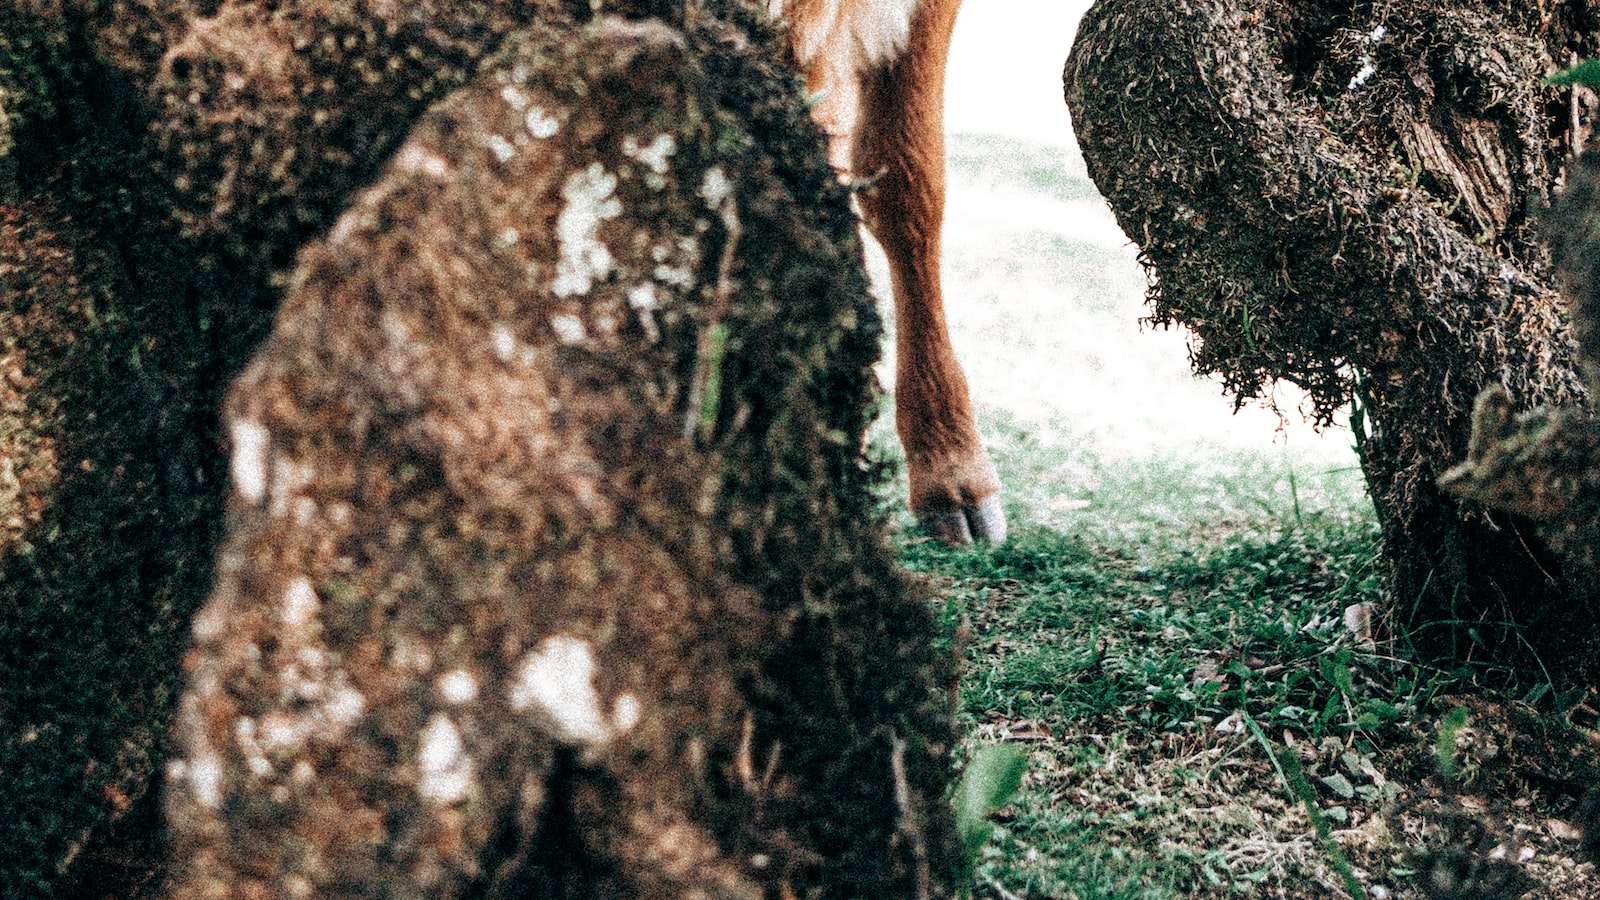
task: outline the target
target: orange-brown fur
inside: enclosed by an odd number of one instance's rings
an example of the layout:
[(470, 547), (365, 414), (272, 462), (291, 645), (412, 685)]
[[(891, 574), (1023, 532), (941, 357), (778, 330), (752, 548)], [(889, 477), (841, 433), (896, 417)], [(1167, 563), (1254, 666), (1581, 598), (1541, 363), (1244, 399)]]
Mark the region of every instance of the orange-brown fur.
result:
[(896, 421), (910, 473), (912, 507), (927, 530), (950, 542), (1004, 538), (1004, 520), (998, 509), (998, 477), (979, 440), (966, 381), (947, 335), (940, 279), (940, 241), (945, 191), (943, 129), (944, 78), (950, 38), (961, 0), (770, 0), (770, 9), (788, 20), (793, 51), (815, 100), (811, 115), (830, 138), (829, 157), (844, 179), (859, 178), (866, 187), (858, 194), (864, 221), (886, 252), (890, 266), (897, 324)]

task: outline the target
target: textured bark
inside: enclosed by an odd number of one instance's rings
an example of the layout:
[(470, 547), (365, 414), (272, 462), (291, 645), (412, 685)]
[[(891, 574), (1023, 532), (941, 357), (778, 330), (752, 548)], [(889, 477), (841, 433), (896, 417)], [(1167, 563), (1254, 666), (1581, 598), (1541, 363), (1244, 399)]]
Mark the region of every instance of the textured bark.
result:
[[(1474, 408), (1472, 434), (1466, 461), (1445, 473), (1440, 482), (1449, 491), (1496, 508), (1509, 510), (1546, 524), (1543, 533), (1571, 570), (1600, 578), (1600, 426), (1583, 408), (1543, 406), (1518, 415), (1504, 389), (1496, 385), (1481, 393)], [(1578, 338), (1580, 367), (1589, 397), (1600, 396), (1600, 250), (1600, 157), (1589, 151), (1573, 163), (1558, 203), (1546, 222), (1557, 280), (1571, 305), (1573, 331)]]
[(1483, 387), (1502, 383), (1518, 405), (1569, 404), (1581, 397), (1570, 344), (1531, 214), (1547, 199), (1571, 140), (1587, 132), (1588, 100), (1539, 84), (1555, 64), (1595, 51), (1595, 22), (1587, 4), (1453, 3), (1340, 3), (1243, 5), (1217, 0), (1156, 4), (1104, 0), (1084, 18), (1066, 73), (1067, 98), (1090, 171), (1150, 268), (1154, 322), (1187, 324), (1196, 334), (1192, 355), (1198, 371), (1219, 374), (1241, 400), (1258, 395), (1276, 378), (1305, 386), (1321, 419), (1350, 401), (1362, 465), (1383, 526), (1395, 609), (1430, 655), (1482, 654), (1527, 662), (1527, 649), (1581, 677), (1593, 677), (1593, 635), (1572, 622), (1589, 622), (1597, 582), (1592, 573), (1561, 564), (1526, 520), (1455, 502), (1438, 491), (1436, 478), (1468, 449), (1471, 401)]
[[(862, 445), (879, 332), (846, 202), (766, 30), (742, 2), (606, 4), (609, 11), (663, 22), (591, 21), (588, 2), (0, 2), (0, 274), (4, 287), (0, 454), (0, 665), (10, 686), (0, 704), (0, 894), (33, 897), (316, 894), (606, 896), (942, 895), (955, 848), (941, 798), (950, 742), (946, 661), (931, 650), (932, 620), (884, 546)], [(154, 783), (168, 753), (164, 730), (183, 690), (169, 808), (180, 863), (166, 886)], [(271, 338), (233, 391), (224, 435), (216, 426), (223, 385), (250, 359), (283, 296)], [(210, 590), (183, 682), (180, 667), (189, 621)]]

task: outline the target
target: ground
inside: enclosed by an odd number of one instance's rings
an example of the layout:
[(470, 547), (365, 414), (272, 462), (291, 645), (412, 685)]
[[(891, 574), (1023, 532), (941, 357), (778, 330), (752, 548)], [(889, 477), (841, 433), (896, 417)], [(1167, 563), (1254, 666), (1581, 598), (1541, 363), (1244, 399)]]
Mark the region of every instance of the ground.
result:
[[(955, 343), (967, 367), (986, 437), (1007, 485), (1008, 512), (1021, 527), (1009, 546), (950, 552), (904, 531), (903, 558), (939, 583), (942, 610), (966, 660), (960, 710), (970, 745), (1009, 741), (1029, 748), (1030, 769), (1018, 798), (1000, 812), (975, 885), (979, 898), (1340, 897), (1600, 898), (1600, 880), (1579, 846), (1578, 809), (1595, 764), (1591, 696), (1555, 689), (1560, 679), (1467, 666), (1448, 672), (1412, 663), (1406, 637), (1386, 628), (1376, 526), (1347, 430), (1315, 432), (1301, 421), (1292, 391), (1279, 395), (1279, 413), (1250, 406), (1236, 415), (1216, 384), (1189, 376), (1183, 334), (1140, 329), (1144, 281), (1131, 246), (1085, 176), (1058, 100), (1039, 90), (1031, 107), (958, 82), (1060, 67), (1065, 39), (1052, 63), (1031, 35), (1062, 32), (1079, 11), (1017, 1), (963, 11), (952, 66), (949, 222), (945, 276)], [(1013, 47), (1000, 40), (1020, 22), (1053, 19)], [(880, 424), (874, 439), (892, 456), (892, 430)]]

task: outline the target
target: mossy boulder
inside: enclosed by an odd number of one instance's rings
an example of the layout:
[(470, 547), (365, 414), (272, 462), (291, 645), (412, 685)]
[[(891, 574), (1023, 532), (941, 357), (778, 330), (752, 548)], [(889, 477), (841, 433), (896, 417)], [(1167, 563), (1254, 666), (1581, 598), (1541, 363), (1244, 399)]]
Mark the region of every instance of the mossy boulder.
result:
[(791, 82), (753, 13), (735, 4), (674, 23), (604, 17), (584, 24), (542, 23), (516, 33), (479, 73), (418, 121), (380, 175), (300, 257), (269, 341), (232, 389), (226, 410), (233, 502), (215, 592), (196, 620), (168, 795), (179, 870), (173, 897), (489, 896), (620, 897), (945, 896), (958, 861), (943, 797), (951, 740), (948, 660), (933, 650), (931, 614), (887, 551), (861, 438), (872, 399), (879, 324), (861, 272), (855, 225), (803, 110), (785, 94)]
[[(865, 296), (853, 226), (800, 105), (758, 14), (740, 3), (607, 5), (631, 18), (661, 17), (641, 59), (669, 60), (641, 93), (684, 115), (627, 145), (617, 122), (647, 123), (645, 111), (610, 90), (633, 89), (627, 65), (600, 67), (589, 81), (575, 48), (597, 40), (588, 3), (21, 1), (0, 6), (0, 895), (18, 897), (151, 897), (168, 889), (157, 791), (192, 618), (210, 593), (215, 609), (304, 597), (299, 577), (318, 600), (318, 640), (386, 648), (384, 603), (419, 602), (396, 615), (393, 636), (442, 636), (486, 702), (506, 707), (497, 727), (488, 718), (449, 720), (472, 758), (528, 762), (551, 793), (611, 790), (588, 750), (536, 709), (497, 690), (514, 672), (469, 670), (450, 640), (466, 605), (528, 642), (516, 665), (557, 635), (583, 641), (605, 666), (593, 685), (607, 693), (628, 679), (639, 721), (618, 742), (682, 732), (694, 696), (730, 705), (703, 710), (701, 762), (668, 761), (661, 753), (632, 770), (668, 779), (650, 790), (691, 800), (684, 847), (715, 845), (731, 883), (939, 893), (950, 869), (948, 826), (939, 797), (949, 743), (943, 660), (926, 649), (932, 626), (883, 546), (870, 492), (878, 471), (860, 456), (879, 328)], [(364, 533), (339, 546), (397, 554), (338, 570), (307, 567), (301, 500), (337, 510), (321, 473), (293, 494), (289, 518), (240, 502), (229, 525), (224, 502), (235, 476), (221, 447), (249, 446), (218, 428), (222, 391), (256, 353), (285, 294), (297, 298), (234, 395), (235, 410), (272, 395), (271, 446), (331, 476), (361, 452), (374, 489), (346, 485), (351, 516), (383, 519), (415, 538)], [(519, 209), (492, 134), (516, 143), (501, 96), (490, 116), (484, 94), (515, 57), (553, 78), (537, 88), (586, 113), (592, 144), (558, 143), (537, 202), (595, 199), (589, 220)], [(476, 865), (531, 885), (631, 878), (604, 847), (583, 849), (572, 868), (510, 865), (522, 824), (539, 816), (501, 818)], [(677, 598), (657, 633), (607, 631), (595, 584)], [(428, 108), (458, 90), (416, 137), (458, 172), (501, 192), (463, 198), (395, 154)], [(381, 378), (358, 349), (388, 333), (385, 322), (413, 319), (414, 351), (446, 367)], [(284, 847), (270, 821), (176, 815), (190, 863), (182, 884), (200, 883), (206, 827), (259, 828), (244, 850)], [(420, 288), (442, 272), (460, 296), (399, 296), (354, 247), (425, 251), (395, 283)], [(455, 669), (418, 676), (413, 715), (425, 713), (395, 753), (421, 748)], [(264, 659), (300, 637), (249, 617), (235, 623), (260, 639)], [(373, 727), (399, 728), (399, 698), (362, 693)], [(586, 342), (565, 344), (572, 322), (550, 308), (558, 269)], [(617, 234), (694, 237), (696, 246), (663, 244), (662, 259)], [(647, 683), (716, 660), (703, 687)], [(571, 490), (586, 479), (614, 512), (590, 517)], [(525, 441), (537, 430), (590, 457), (548, 456)], [(378, 295), (309, 313), (368, 278)], [(287, 582), (238, 547), (276, 547)], [(380, 331), (352, 335), (317, 330), (367, 315)], [(238, 793), (250, 815), (272, 810), (277, 793)], [(344, 419), (337, 412), (368, 402), (384, 419)], [(509, 422), (492, 413), (541, 409), (545, 419)], [(568, 407), (542, 408), (526, 392), (545, 389)], [(527, 849), (566, 829), (528, 830)], [(630, 718), (606, 693), (608, 723)], [(614, 611), (639, 626), (645, 614), (624, 603)]]

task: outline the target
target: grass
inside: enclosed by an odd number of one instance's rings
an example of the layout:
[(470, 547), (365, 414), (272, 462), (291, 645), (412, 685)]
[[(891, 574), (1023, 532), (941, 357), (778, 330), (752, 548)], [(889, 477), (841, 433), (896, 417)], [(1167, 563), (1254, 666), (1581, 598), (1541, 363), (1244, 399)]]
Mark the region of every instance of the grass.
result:
[[(1595, 778), (1592, 697), (1556, 694), (1533, 677), (1497, 694), (1471, 665), (1447, 672), (1419, 665), (1387, 620), (1377, 531), (1355, 458), (1337, 429), (1322, 437), (1299, 423), (1292, 391), (1276, 397), (1285, 412), (1248, 408), (1234, 417), (1229, 399), (1188, 375), (1184, 335), (1139, 330), (1143, 276), (1072, 152), (988, 136), (953, 136), (945, 277), (954, 342), (965, 363), (988, 446), (1005, 481), (1013, 536), (1004, 546), (953, 550), (916, 537), (906, 516), (899, 546), (906, 565), (935, 582), (940, 613), (966, 660), (959, 714), (971, 754), (986, 744), (1025, 747), (1030, 764), (1019, 794), (992, 817), (998, 827), (975, 868), (974, 895), (982, 898), (1375, 897), (1600, 897), (1600, 878), (1581, 860), (1573, 821), (1579, 796)], [(881, 424), (873, 439), (892, 456), (892, 432)]]
[[(1192, 895), (1207, 884), (1230, 885), (1297, 875), (1281, 857), (1315, 857), (1301, 835), (1272, 847), (1251, 837), (1263, 833), (1263, 811), (1231, 802), (1246, 777), (1257, 787), (1271, 817), (1301, 819), (1242, 726), (1222, 740), (1217, 728), (1242, 711), (1270, 731), (1297, 730), (1308, 740), (1380, 730), (1426, 699), (1415, 684), (1402, 685), (1352, 647), (1341, 616), (1344, 606), (1378, 600), (1372, 524), (1354, 513), (1322, 510), (1274, 517), (1257, 510), (1270, 501), (1254, 477), (1221, 483), (1198, 461), (1144, 459), (1094, 473), (1099, 487), (1081, 493), (1077, 529), (1065, 530), (1032, 523), (1024, 501), (1011, 504), (1019, 532), (1004, 547), (955, 550), (911, 539), (902, 548), (906, 564), (941, 581), (945, 622), (969, 635), (969, 669), (961, 693), (963, 723), (978, 741), (1015, 741), (1031, 747), (1032, 771), (979, 875), (1022, 897), (1175, 897)], [(1003, 469), (1031, 468), (1075, 473), (1039, 443), (1014, 432), (1001, 455)], [(1035, 475), (1019, 479), (1047, 497), (1054, 484)], [(1196, 817), (1195, 812), (1225, 808), (1227, 815)], [(1205, 480), (1208, 491), (1184, 489)]]
[[(960, 719), (973, 747), (1004, 742), (1028, 748), (1030, 765), (1020, 796), (1004, 809), (976, 874), (979, 897), (1092, 898), (1422, 896), (1519, 897), (1483, 886), (1506, 874), (1578, 891), (1530, 896), (1600, 896), (1592, 867), (1575, 863), (1575, 834), (1567, 825), (1584, 778), (1587, 742), (1555, 706), (1534, 707), (1485, 693), (1463, 672), (1431, 670), (1406, 659), (1394, 635), (1346, 617), (1346, 610), (1381, 611), (1385, 602), (1375, 526), (1357, 493), (1345, 505), (1295, 506), (1290, 491), (1268, 491), (1253, 474), (1215, 475), (1207, 499), (1174, 512), (1171, 487), (1202, 476), (1204, 459), (1125, 463), (1126, 482), (1104, 482), (1073, 528), (1040, 526), (1025, 502), (1010, 504), (1017, 531), (1005, 546), (950, 549), (903, 531), (901, 551), (906, 564), (937, 582), (941, 615), (969, 661), (960, 693)], [(1429, 852), (1445, 851), (1453, 866), (1477, 865), (1468, 893), (1427, 893)], [(1462, 814), (1495, 840), (1462, 845)]]

